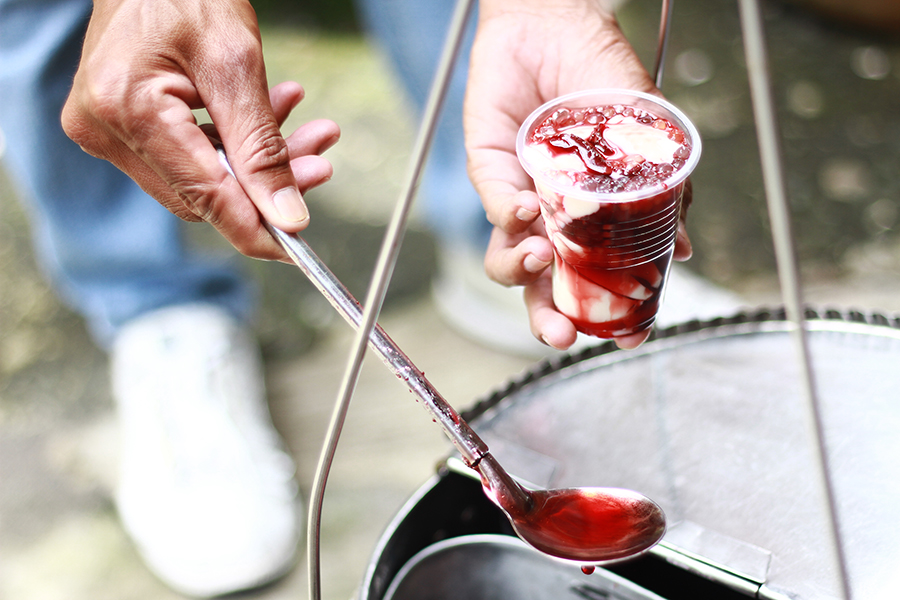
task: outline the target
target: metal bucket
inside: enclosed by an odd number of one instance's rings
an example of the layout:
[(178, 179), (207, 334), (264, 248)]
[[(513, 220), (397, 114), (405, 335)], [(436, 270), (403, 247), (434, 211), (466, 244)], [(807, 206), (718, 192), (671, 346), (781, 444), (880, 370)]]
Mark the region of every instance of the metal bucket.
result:
[[(670, 524), (664, 541), (643, 557), (586, 575), (534, 552), (515, 541), (504, 517), (483, 494), (479, 483), (453, 458), (407, 502), (381, 538), (361, 587), (360, 600), (550, 598), (666, 599), (741, 598), (824, 600), (840, 597), (840, 582), (832, 566), (825, 495), (817, 482), (813, 445), (798, 364), (782, 312), (764, 310), (706, 322), (693, 322), (657, 333), (637, 351), (619, 352), (611, 343), (540, 364), (464, 414), (504, 466), (522, 480), (538, 486), (595, 485), (636, 489), (660, 503)], [(854, 597), (872, 600), (900, 598), (900, 324), (897, 318), (851, 312), (808, 310), (809, 339), (850, 585)], [(546, 576), (546, 581), (531, 584), (539, 593), (522, 596), (520, 582)], [(410, 595), (421, 580), (431, 584)]]
[(475, 600), (481, 598), (545, 598), (554, 600), (595, 598), (599, 599), (610, 598), (622, 600), (661, 600), (660, 596), (654, 594), (624, 578), (608, 572), (601, 576), (588, 578), (557, 562), (546, 560), (546, 557), (519, 540), (509, 536), (488, 534), (456, 537), (428, 546), (404, 565), (385, 594), (385, 600), (422, 600), (426, 598), (439, 598), (449, 600)]

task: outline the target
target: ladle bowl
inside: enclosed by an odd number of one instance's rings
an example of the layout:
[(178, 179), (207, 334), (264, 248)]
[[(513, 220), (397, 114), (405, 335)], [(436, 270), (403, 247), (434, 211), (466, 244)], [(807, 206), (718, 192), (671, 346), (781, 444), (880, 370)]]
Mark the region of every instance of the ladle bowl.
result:
[(477, 465), (486, 495), (505, 513), (518, 536), (528, 544), (550, 556), (584, 565), (601, 565), (633, 557), (647, 551), (662, 539), (666, 529), (665, 515), (657, 503), (635, 491), (617, 488), (587, 487), (528, 490), (510, 477), (489, 453)]
[(666, 529), (664, 515), (657, 505), (644, 496), (634, 491), (612, 488), (585, 487), (530, 491), (535, 503), (534, 511), (524, 516), (507, 514), (518, 536), (537, 549), (556, 557), (591, 565), (604, 564), (633, 557), (646, 551), (661, 539)]

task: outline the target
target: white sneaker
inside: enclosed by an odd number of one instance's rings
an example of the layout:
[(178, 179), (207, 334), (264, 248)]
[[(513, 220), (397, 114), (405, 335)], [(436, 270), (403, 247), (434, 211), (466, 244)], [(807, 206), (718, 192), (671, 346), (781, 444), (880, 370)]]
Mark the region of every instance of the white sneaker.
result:
[(260, 353), (253, 339), (225, 311), (205, 304), (161, 309), (127, 324), (115, 340), (112, 356), (112, 380), (123, 443), (116, 500), (121, 519), (149, 568), (170, 587), (189, 596), (209, 597), (256, 587), (278, 578), (292, 568), (301, 534), (302, 517), (293, 463), (272, 424), (266, 403)]

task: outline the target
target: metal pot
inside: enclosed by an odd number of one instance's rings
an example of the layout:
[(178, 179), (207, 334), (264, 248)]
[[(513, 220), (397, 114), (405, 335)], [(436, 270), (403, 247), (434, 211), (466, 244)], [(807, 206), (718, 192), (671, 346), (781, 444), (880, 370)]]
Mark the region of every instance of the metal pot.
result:
[[(782, 312), (765, 310), (704, 322), (694, 322), (659, 332), (637, 351), (621, 352), (608, 344), (539, 364), (464, 414), (504, 466), (520, 479), (538, 486), (598, 485), (636, 489), (657, 501), (667, 513), (669, 528), (663, 542), (642, 558), (585, 575), (528, 549), (514, 540), (504, 517), (483, 494), (479, 484), (454, 457), (407, 502), (383, 536), (361, 587), (360, 600), (405, 600), (424, 575), (430, 599), (523, 598), (521, 582), (545, 577), (532, 588), (553, 590), (529, 597), (638, 599), (741, 598), (824, 600), (839, 597), (839, 582), (833, 567), (824, 491), (818, 486), (807, 411), (799, 377), (799, 367)], [(899, 321), (879, 314), (808, 310), (809, 339), (850, 584), (855, 598), (895, 598), (900, 587), (900, 512), (896, 511), (900, 490), (900, 350)]]

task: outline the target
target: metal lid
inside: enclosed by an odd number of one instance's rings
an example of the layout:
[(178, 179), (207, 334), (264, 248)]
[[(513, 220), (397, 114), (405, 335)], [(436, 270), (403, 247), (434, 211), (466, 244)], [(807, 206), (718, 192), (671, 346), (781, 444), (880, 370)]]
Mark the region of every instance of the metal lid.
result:
[[(795, 353), (781, 309), (764, 309), (727, 318), (684, 324), (656, 333), (638, 350), (622, 352), (609, 342), (577, 354), (541, 363), (464, 413), (503, 465), (524, 480), (547, 486), (599, 485), (636, 489), (661, 503), (671, 525), (659, 553), (674, 552), (723, 575), (758, 584), (759, 597), (788, 596), (811, 600), (839, 598), (838, 580), (831, 568), (824, 492), (816, 486), (814, 451)], [(896, 511), (900, 490), (900, 319), (874, 313), (807, 309), (809, 339), (851, 585), (855, 598), (895, 598), (900, 587), (900, 512)]]

